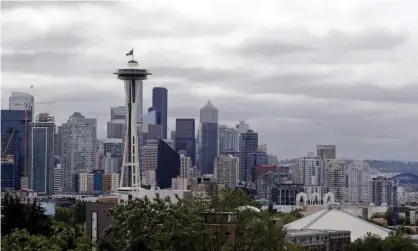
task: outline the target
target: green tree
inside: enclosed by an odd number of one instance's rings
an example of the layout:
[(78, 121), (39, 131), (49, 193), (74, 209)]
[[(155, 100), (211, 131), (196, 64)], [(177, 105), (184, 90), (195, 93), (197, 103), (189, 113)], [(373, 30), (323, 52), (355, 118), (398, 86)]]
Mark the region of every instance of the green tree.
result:
[(17, 251), (15, 250), (30, 251), (34, 250), (41, 251), (59, 251), (61, 250), (59, 246), (53, 242), (47, 237), (42, 235), (32, 235), (25, 229), (15, 229), (13, 232), (6, 236), (2, 237), (1, 246), (1, 251)]
[(2, 236), (9, 234), (14, 229), (21, 229), (25, 227), (26, 221), (26, 215), (24, 205), (20, 202), (20, 198), (14, 194), (6, 193), (2, 201), (2, 207), (1, 214), (2, 212), (1, 223), (1, 230)]
[(73, 206), (74, 214), (74, 222), (77, 224), (84, 224), (86, 221), (86, 203), (83, 201), (77, 200)]
[(353, 242), (348, 246), (346, 247), (345, 251), (418, 251), (418, 247), (413, 241), (410, 237), (404, 234), (400, 231), (395, 233), (391, 233), (389, 237), (383, 239), (376, 235), (369, 234), (363, 238), (360, 238)]
[(103, 236), (98, 241), (99, 250), (188, 250), (192, 251), (245, 250), (282, 250), (286, 247), (290, 251), (299, 249), (284, 240), (285, 232), (281, 227), (275, 225), (267, 212), (260, 212), (251, 208), (242, 208), (247, 205), (259, 206), (248, 195), (239, 190), (227, 190), (222, 192), (217, 196), (207, 199), (198, 198), (191, 201), (186, 201), (179, 199), (177, 203), (173, 203), (168, 199), (157, 197), (153, 199), (145, 198), (132, 201), (126, 205), (120, 205), (110, 210), (110, 214), (114, 220), (113, 224), (106, 229)]
[(46, 210), (42, 207), (41, 207), (39, 203), (36, 199), (30, 206), (27, 210), (28, 210), (28, 218), (25, 227), (28, 231), (30, 233), (34, 235), (39, 235), (39, 234), (47, 236), (50, 234), (52, 221), (51, 223), (50, 219), (45, 213)]

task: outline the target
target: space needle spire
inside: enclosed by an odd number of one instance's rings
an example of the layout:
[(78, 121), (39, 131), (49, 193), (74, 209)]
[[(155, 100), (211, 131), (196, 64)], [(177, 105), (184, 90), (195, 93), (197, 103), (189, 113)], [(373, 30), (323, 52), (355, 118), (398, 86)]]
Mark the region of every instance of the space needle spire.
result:
[(115, 73), (117, 78), (124, 81), (125, 91), (126, 96), (125, 101), (127, 111), (126, 114), (126, 128), (124, 149), (119, 187), (131, 187), (132, 191), (140, 189), (140, 172), (139, 168), (140, 158), (140, 152), (141, 142), (140, 142), (142, 130), (142, 114), (143, 92), (143, 80), (146, 80), (148, 75), (152, 74), (145, 69), (139, 68), (138, 63), (134, 58), (134, 51), (133, 49), (125, 55), (128, 56), (132, 56), (132, 60), (128, 61), (126, 68), (118, 69)]

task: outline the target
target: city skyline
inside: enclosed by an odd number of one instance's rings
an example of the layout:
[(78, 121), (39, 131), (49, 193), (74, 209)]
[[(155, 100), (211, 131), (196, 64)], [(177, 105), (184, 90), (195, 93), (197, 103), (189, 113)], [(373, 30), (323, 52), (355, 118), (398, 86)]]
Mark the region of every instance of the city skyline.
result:
[[(196, 3), (180, 0), (175, 6), (144, 3), (96, 2), (86, 3), (22, 2), (4, 2), (2, 12), (4, 18), (2, 24), (2, 96), (8, 97), (12, 91), (29, 92), (35, 96), (35, 112), (49, 112), (56, 117), (56, 124), (61, 126), (75, 111), (97, 120), (98, 136), (104, 138), (110, 107), (124, 105), (124, 90), (109, 72), (126, 64), (125, 52), (132, 48), (143, 48), (137, 59), (140, 66), (149, 69), (154, 75), (144, 88), (144, 108), (151, 107), (152, 87), (163, 86), (168, 89), (168, 131), (174, 130), (175, 118), (193, 118), (198, 121), (200, 108), (210, 99), (219, 110), (219, 124), (234, 126), (240, 120), (245, 120), (259, 135), (259, 143), (268, 145), (269, 153), (277, 155), (280, 159), (304, 156), (318, 144), (338, 145), (338, 157), (358, 159), (384, 159), (417, 160), (418, 138), (418, 102), (418, 77), (412, 68), (418, 61), (417, 43), (418, 33), (413, 28), (414, 18), (411, 12), (418, 3), (409, 0), (410, 4), (353, 2), (346, 6), (348, 11), (339, 10), (338, 3), (328, 3), (327, 12), (323, 13), (325, 1), (317, 1), (319, 8), (312, 10), (309, 2), (303, 6), (284, 1), (278, 3), (271, 11), (262, 7), (240, 3), (243, 11), (233, 14), (232, 19), (219, 12), (217, 21), (211, 19), (203, 8), (197, 8)], [(91, 17), (105, 15), (117, 18), (111, 23), (99, 24), (91, 21)], [(149, 28), (130, 26), (120, 29), (124, 24), (138, 22), (151, 24)], [(389, 11), (403, 14), (395, 21), (386, 14)], [(66, 18), (78, 12), (78, 21), (67, 22)], [(2, 98), (2, 109), (7, 108), (7, 98)], [(295, 20), (292, 15), (303, 15), (307, 17)], [(264, 15), (246, 15), (253, 10)], [(16, 29), (27, 32), (12, 33), (7, 30)], [(248, 76), (248, 67), (253, 67), (254, 73)], [(36, 102), (58, 102), (49, 105)], [(320, 14), (324, 14), (324, 19), (315, 19)], [(107, 36), (114, 36), (116, 40), (109, 40)], [(327, 18), (335, 21), (326, 22)]]

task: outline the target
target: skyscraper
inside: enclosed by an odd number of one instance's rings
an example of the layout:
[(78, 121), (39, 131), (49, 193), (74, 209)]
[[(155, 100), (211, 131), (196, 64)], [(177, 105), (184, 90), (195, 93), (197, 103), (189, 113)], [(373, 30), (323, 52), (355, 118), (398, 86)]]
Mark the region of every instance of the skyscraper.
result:
[(32, 121), (34, 120), (33, 115), (34, 117), (34, 104), (35, 104), (34, 100), (34, 96), (28, 93), (22, 92), (12, 92), (10, 97), (9, 98), (9, 110), (24, 110), (31, 111), (31, 117), (30, 117)]
[(249, 130), (245, 132), (240, 134), (240, 177), (241, 181), (251, 182), (252, 179), (250, 170), (248, 170), (248, 156), (249, 154), (257, 151), (258, 149), (258, 133), (251, 131), (253, 130)]
[(242, 157), (246, 159), (247, 167), (246, 166), (247, 172), (247, 182), (255, 182), (257, 178), (256, 175), (256, 167), (260, 165), (264, 165), (268, 164), (268, 157), (266, 153), (264, 152), (259, 151), (255, 151), (248, 154), (247, 157)]
[(156, 183), (158, 187), (162, 189), (171, 188), (172, 184), (172, 178), (177, 178), (180, 174), (180, 156), (172, 147), (169, 143), (159, 138), (158, 143), (158, 163), (156, 173)]
[(29, 156), (28, 184), (30, 189), (38, 191), (39, 193), (48, 195), (53, 194), (54, 188), (54, 145), (55, 127), (54, 118), (47, 113), (41, 113), (37, 115), (35, 122), (30, 123), (29, 127), (31, 132)]
[[(25, 174), (23, 169), (28, 168), (29, 140), (30, 132), (26, 126), (30, 124), (32, 116), (29, 110), (25, 116), (25, 110), (1, 110), (1, 147), (2, 151), (1, 162), (1, 187), (9, 189), (20, 190), (21, 188), (21, 176)], [(25, 130), (27, 131), (26, 136), (29, 138), (25, 138)]]
[(325, 160), (319, 157), (309, 156), (301, 158), (298, 161), (298, 168), (300, 171), (301, 178), (301, 183), (305, 185), (306, 186), (324, 186), (325, 184)]
[(199, 147), (199, 167), (203, 175), (204, 174), (213, 174), (214, 161), (217, 156), (218, 152), (218, 111), (209, 100), (205, 106), (200, 109), (200, 114)]
[(103, 143), (103, 153), (105, 157), (104, 158), (104, 167), (105, 173), (120, 173), (122, 164), (123, 148), (123, 146), (122, 139), (105, 139)]
[(186, 152), (187, 157), (190, 157), (192, 162), (192, 166), (195, 166), (196, 161), (195, 130), (195, 120), (191, 118), (181, 118), (176, 120), (175, 149), (178, 153), (181, 150), (187, 151)]
[(324, 159), (336, 159), (336, 146), (334, 145), (317, 145), (317, 156)]
[(86, 118), (80, 112), (76, 112), (68, 118), (67, 123), (62, 124), (62, 132), (63, 138), (61, 162), (63, 186), (63, 191), (68, 192), (74, 192), (72, 179), (75, 173), (81, 171), (86, 171), (88, 172), (96, 168), (97, 140), (97, 122), (96, 118)]
[(239, 181), (239, 158), (235, 157), (231, 155), (222, 155), (215, 159), (214, 166), (214, 175), (219, 183), (220, 182), (221, 182), (227, 185), (232, 188), (234, 188), (238, 185)]
[(218, 152), (219, 150), (219, 155), (227, 155), (227, 154), (239, 152), (239, 132), (233, 128), (230, 128), (225, 125), (219, 125), (218, 128), (218, 141), (219, 147)]
[(168, 100), (168, 91), (166, 88), (162, 87), (155, 87), (153, 88), (152, 97), (152, 107), (155, 109), (156, 113), (156, 124), (161, 124), (162, 126), (162, 133), (163, 139), (167, 139), (167, 112), (168, 106), (167, 108)]
[(126, 112), (126, 108), (123, 106), (120, 106), (116, 107), (111, 107), (110, 116), (110, 121), (107, 122), (107, 138), (125, 139), (124, 138), (125, 128)]

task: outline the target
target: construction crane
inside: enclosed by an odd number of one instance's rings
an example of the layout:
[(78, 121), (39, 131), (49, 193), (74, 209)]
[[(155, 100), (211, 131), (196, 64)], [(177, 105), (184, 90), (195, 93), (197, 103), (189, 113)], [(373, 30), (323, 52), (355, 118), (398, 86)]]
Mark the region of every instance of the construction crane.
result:
[(393, 183), (393, 207), (392, 224), (395, 229), (397, 228), (398, 220), (398, 201), (397, 196), (398, 198), (397, 189), (398, 185), (397, 180), (394, 180)]
[(3, 150), (1, 158), (1, 162), (3, 163), (6, 162), (6, 155), (7, 151), (12, 139), (13, 139), (15, 132), (15, 128), (14, 128), (11, 133), (11, 135), (10, 135), (7, 143)]

